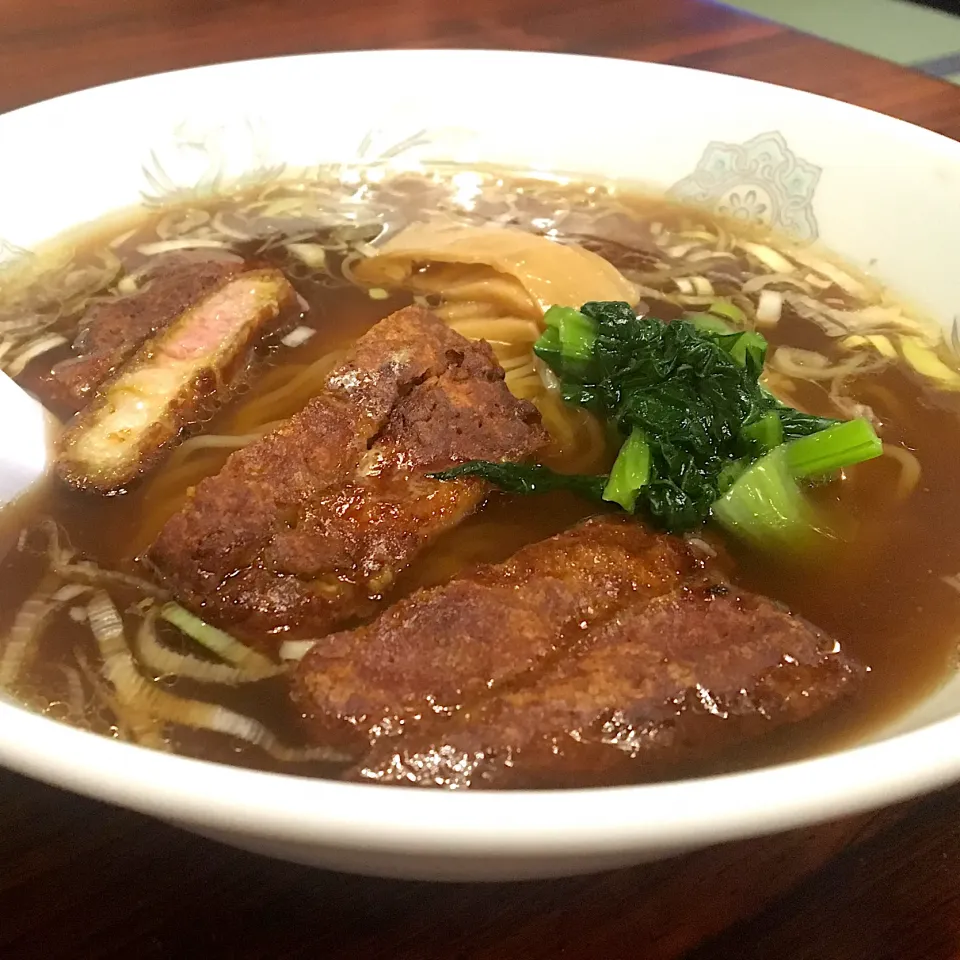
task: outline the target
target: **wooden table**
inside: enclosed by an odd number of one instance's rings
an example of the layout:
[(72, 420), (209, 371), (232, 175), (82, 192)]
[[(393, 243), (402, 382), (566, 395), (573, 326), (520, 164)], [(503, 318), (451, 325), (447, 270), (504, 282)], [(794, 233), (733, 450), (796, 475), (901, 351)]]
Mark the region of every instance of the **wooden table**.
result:
[[(437, 886), (349, 878), (271, 862), (212, 844), (136, 815), (68, 795), (9, 774), (0, 774), (0, 958), (115, 958), (193, 957), (454, 960), (506, 958), (513, 960), (665, 960), (693, 953), (700, 960), (883, 960), (938, 960), (960, 956), (960, 788), (902, 808), (779, 837), (716, 849), (670, 863), (594, 877), (525, 885)], [(297, 0), (3, 0), (0, 10), (0, 111), (89, 85), (156, 71), (246, 57), (367, 47), (453, 46), (540, 49), (648, 59), (749, 76), (841, 98), (895, 115), (955, 137), (960, 136), (960, 89), (700, 0), (372, 0), (362, 3)], [(638, 91), (637, 123), (642, 123), (642, 91)]]

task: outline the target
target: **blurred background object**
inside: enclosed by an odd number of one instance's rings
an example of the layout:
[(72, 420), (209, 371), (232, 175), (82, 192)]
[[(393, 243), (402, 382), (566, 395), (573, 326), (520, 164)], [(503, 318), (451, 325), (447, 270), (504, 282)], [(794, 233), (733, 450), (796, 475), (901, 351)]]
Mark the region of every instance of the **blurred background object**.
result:
[(960, 84), (960, 0), (805, 0), (801, 3), (791, 0), (730, 0), (730, 5), (738, 9), (931, 75)]
[(910, 2), (923, 6), (933, 8), (960, 15), (960, 0), (910, 0)]

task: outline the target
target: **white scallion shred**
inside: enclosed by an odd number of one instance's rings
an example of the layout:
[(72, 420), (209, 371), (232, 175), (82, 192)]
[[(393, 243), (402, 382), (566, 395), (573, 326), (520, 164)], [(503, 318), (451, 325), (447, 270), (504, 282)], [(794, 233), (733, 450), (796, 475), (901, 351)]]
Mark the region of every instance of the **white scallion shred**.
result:
[(316, 330), (308, 326), (302, 325), (296, 327), (281, 339), (281, 343), (288, 348), (294, 348), (300, 346), (310, 340), (315, 335)]
[(664, 253), (668, 256), (674, 259), (682, 259), (685, 257), (699, 245), (699, 241), (695, 241), (687, 243), (681, 244), (663, 249)]
[(745, 241), (740, 243), (739, 246), (777, 274), (791, 274), (797, 271), (796, 265), (789, 260), (783, 255), (767, 245)]
[(286, 672), (286, 667), (276, 664), (270, 673), (263, 670), (239, 667), (232, 664), (216, 663), (173, 650), (161, 643), (156, 632), (156, 610), (151, 608), (146, 614), (137, 635), (137, 657), (141, 664), (159, 676), (185, 677), (199, 682), (232, 685), (256, 682)]
[(71, 561), (68, 552), (52, 557), (51, 570), (65, 580), (73, 582), (77, 581), (93, 586), (119, 585), (144, 592), (153, 597), (164, 597), (168, 595), (165, 589), (154, 583), (134, 575), (102, 568), (92, 561)]
[(136, 250), (142, 255), (149, 256), (183, 250), (207, 248), (214, 249), (228, 249), (231, 245), (225, 241), (205, 238), (181, 238), (160, 241), (139, 245)]
[(744, 282), (741, 287), (741, 291), (745, 294), (752, 294), (772, 285), (784, 285), (796, 288), (807, 294), (811, 294), (810, 284), (805, 280), (786, 274), (770, 273), (752, 277)]
[(206, 648), (228, 662), (251, 671), (262, 671), (264, 676), (273, 675), (277, 666), (269, 658), (242, 644), (229, 634), (205, 622), (176, 603), (166, 603), (160, 610), (160, 616)]
[(6, 372), (10, 377), (15, 377), (22, 373), (30, 362), (45, 353), (66, 343), (67, 339), (61, 335), (54, 334), (35, 341), (19, 353), (6, 367)]
[(794, 258), (806, 267), (828, 280), (852, 296), (864, 299), (868, 294), (868, 290), (864, 284), (831, 262), (806, 250), (796, 250), (791, 252)]
[(325, 268), (327, 252), (324, 246), (317, 243), (287, 243), (284, 248), (307, 266), (313, 269), (321, 269)]
[(759, 325), (770, 326), (776, 325), (781, 319), (783, 304), (783, 295), (779, 292), (763, 288), (760, 293), (756, 313), (756, 320)]
[(280, 659), (283, 661), (294, 661), (298, 662), (312, 649), (317, 640), (290, 640), (282, 643), (279, 652)]
[(101, 653), (104, 676), (113, 687), (119, 705), (132, 711), (139, 717), (222, 733), (259, 747), (276, 760), (291, 762), (326, 761), (343, 762), (350, 758), (334, 750), (323, 747), (309, 748), (294, 748), (283, 744), (260, 722), (219, 705), (176, 696), (140, 674), (126, 640), (122, 619), (109, 596), (103, 591), (97, 591), (88, 604), (88, 621)]
[(0, 654), (0, 688), (7, 688), (15, 682), (23, 670), (34, 658), (38, 641), (43, 628), (53, 613), (68, 600), (55, 600), (55, 595), (61, 582), (57, 576), (48, 573), (34, 592), (19, 608)]
[(825, 290), (832, 286), (833, 282), (827, 278), (814, 273), (809, 273), (805, 279), (809, 285), (821, 290)]
[(66, 584), (58, 589), (53, 595), (52, 599), (59, 603), (67, 603), (89, 592), (92, 588), (91, 586), (82, 584)]

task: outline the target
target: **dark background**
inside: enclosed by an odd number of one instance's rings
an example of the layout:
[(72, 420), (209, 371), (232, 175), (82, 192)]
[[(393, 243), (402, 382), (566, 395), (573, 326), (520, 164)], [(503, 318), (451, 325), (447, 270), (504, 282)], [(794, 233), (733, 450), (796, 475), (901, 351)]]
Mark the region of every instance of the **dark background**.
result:
[(912, 4), (936, 9), (950, 13), (960, 15), (960, 0), (909, 0)]

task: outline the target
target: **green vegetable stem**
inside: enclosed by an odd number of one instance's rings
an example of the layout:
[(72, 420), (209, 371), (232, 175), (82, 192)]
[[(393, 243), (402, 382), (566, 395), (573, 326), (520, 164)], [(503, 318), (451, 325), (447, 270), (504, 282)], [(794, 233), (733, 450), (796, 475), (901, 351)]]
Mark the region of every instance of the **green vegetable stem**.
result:
[(436, 474), (440, 479), (479, 476), (510, 492), (530, 494), (565, 488), (593, 500), (613, 502), (629, 513), (640, 512), (666, 531), (681, 532), (697, 527), (713, 515), (729, 530), (756, 541), (781, 543), (816, 524), (798, 481), (829, 476), (844, 467), (880, 455), (880, 442), (867, 421), (841, 422), (808, 414), (781, 403), (760, 384), (768, 344), (761, 334), (735, 328), (744, 318), (736, 305), (720, 300), (708, 311), (667, 323), (649, 316), (638, 316), (626, 302), (589, 302), (579, 309), (554, 305), (545, 315), (546, 330), (534, 346), (535, 354), (558, 375), (564, 400), (591, 409), (623, 440), (609, 476), (567, 476), (541, 466), (478, 461)]

